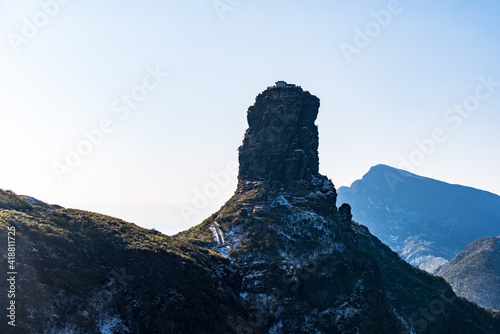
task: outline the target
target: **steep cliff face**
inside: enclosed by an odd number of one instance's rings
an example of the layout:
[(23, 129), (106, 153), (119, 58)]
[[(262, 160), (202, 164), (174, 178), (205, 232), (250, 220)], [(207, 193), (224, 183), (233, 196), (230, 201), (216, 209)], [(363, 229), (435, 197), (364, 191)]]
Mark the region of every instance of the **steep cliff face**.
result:
[(276, 87), (265, 91), (258, 96), (254, 105), (249, 108), (247, 117), (249, 126), (242, 144), (239, 150), (239, 179), (253, 181), (266, 180), (288, 182), (302, 180), (309, 180), (318, 175), (319, 164), (318, 153), (318, 132), (317, 127), (314, 123), (318, 113), (319, 99), (308, 92), (304, 92), (299, 86), (280, 88)]
[(248, 112), (249, 127), (240, 150), (240, 170), (238, 186), (234, 196), (218, 211), (201, 224), (177, 236), (222, 253), (240, 268), (242, 275), (240, 301), (248, 311), (247, 316), (238, 318), (240, 331), (252, 333), (417, 333), (449, 333), (481, 331), (494, 334), (495, 321), (491, 314), (455, 296), (450, 286), (442, 279), (426, 273), (409, 265), (371, 234), (366, 227), (352, 221), (351, 207), (345, 203), (337, 210), (335, 188), (331, 181), (318, 173), (318, 133), (314, 124), (319, 104), (318, 99), (296, 87), (284, 88), (273, 87), (260, 94)]
[(450, 283), (457, 295), (462, 296), (484, 307), (500, 310), (500, 237), (489, 237), (477, 240), (467, 246), (465, 250), (458, 255), (439, 269), (436, 274), (444, 278)]

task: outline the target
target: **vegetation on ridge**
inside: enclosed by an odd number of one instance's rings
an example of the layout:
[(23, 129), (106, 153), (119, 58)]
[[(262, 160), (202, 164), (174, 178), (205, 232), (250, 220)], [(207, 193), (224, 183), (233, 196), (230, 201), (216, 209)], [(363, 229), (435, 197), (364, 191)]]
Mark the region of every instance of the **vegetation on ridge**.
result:
[[(10, 209), (0, 209), (0, 234), (6, 236), (8, 227), (16, 227), (16, 265), (18, 272), (17, 291), (17, 328), (20, 333), (34, 331), (38, 333), (49, 332), (101, 333), (105, 328), (116, 333), (136, 332), (161, 333), (235, 333), (234, 326), (228, 319), (232, 314), (236, 317), (242, 311), (234, 296), (237, 288), (234, 270), (227, 259), (215, 252), (197, 246), (184, 240), (164, 235), (112, 217), (86, 211), (70, 209), (18, 211)], [(2, 192), (0, 206), (12, 208), (12, 203), (22, 203), (22, 199), (11, 192)], [(7, 268), (7, 258), (1, 258), (0, 267)], [(7, 308), (7, 298), (1, 298), (0, 307)], [(6, 237), (0, 239), (0, 247), (6, 249)], [(1, 291), (8, 290), (4, 279), (0, 284)], [(5, 322), (1, 322), (0, 333), (4, 331)]]

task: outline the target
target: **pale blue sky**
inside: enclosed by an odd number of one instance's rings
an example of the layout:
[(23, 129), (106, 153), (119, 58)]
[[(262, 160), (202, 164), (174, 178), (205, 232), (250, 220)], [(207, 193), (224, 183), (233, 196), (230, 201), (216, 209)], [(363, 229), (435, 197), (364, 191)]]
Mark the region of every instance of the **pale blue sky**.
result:
[[(182, 1), (66, 1), (54, 8), (56, 0), (48, 1), (52, 16), (45, 14), (38, 1), (0, 0), (0, 155), (0, 187), (36, 197), (48, 202), (110, 214), (170, 234), (197, 224), (219, 208), (235, 190), (236, 174), (231, 172), (231, 182), (213, 188), (211, 173), (225, 172), (227, 163), (237, 160), (237, 150), (246, 128), (246, 111), (258, 93), (279, 79), (298, 84), (322, 100), (317, 122), (320, 132), (320, 171), (331, 178), (336, 186), (348, 185), (368, 171), (371, 166), (382, 163), (398, 167), (402, 158), (418, 157), (416, 141), (431, 138), (434, 129), (441, 128), (447, 137), (412, 170), (422, 175), (500, 193), (500, 158), (498, 152), (500, 141), (500, 87), (479, 88), (482, 98), (465, 119), (446, 112), (456, 104), (472, 102), (481, 78), (500, 83), (500, 3), (494, 0), (460, 1), (400, 0), (398, 6), (390, 5), (391, 1), (227, 1), (198, 0)], [(96, 128), (103, 119), (110, 119), (113, 127), (73, 171), (63, 174), (61, 183), (53, 169), (53, 162), (65, 163), (67, 148), (75, 149), (86, 137), (81, 133)], [(154, 69), (168, 73), (125, 118), (113, 112), (113, 104), (137, 89)], [(343, 43), (355, 46), (356, 28), (364, 31), (367, 26), (371, 35), (369, 45), (360, 47), (349, 63), (339, 47)], [(376, 23), (373, 13), (397, 8), (387, 24)], [(214, 2), (233, 7), (220, 18), (214, 6)], [(34, 23), (40, 25), (35, 32), (25, 26)], [(213, 197), (201, 202), (197, 193)]]

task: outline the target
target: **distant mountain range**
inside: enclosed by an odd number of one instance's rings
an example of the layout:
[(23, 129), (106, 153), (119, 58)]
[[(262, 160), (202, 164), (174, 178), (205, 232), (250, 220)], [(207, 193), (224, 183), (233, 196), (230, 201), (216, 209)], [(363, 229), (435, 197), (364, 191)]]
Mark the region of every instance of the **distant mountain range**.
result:
[(338, 201), (351, 204), (354, 220), (368, 227), (370, 231), (397, 252), (404, 259), (410, 263), (430, 272), (433, 272), (463, 250), (470, 243), (481, 238), (500, 235), (500, 196), (485, 191), (458, 185), (454, 185), (417, 175), (384, 165), (378, 165), (371, 168), (368, 173), (348, 187), (338, 188)]
[(438, 269), (436, 274), (444, 278), (450, 283), (457, 294), (477, 303), (482, 306), (500, 310), (500, 237), (486, 237), (473, 242), (462, 252), (453, 259)]

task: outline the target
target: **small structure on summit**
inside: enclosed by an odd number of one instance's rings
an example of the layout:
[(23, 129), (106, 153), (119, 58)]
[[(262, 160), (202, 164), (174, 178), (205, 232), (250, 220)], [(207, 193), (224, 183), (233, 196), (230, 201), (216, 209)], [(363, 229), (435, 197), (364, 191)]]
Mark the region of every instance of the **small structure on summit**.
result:
[(276, 87), (281, 88), (286, 88), (287, 84), (285, 81), (277, 81), (275, 85)]
[(289, 84), (285, 81), (277, 81), (274, 86), (269, 86), (268, 89), (283, 88), (301, 88), (301, 86), (298, 86), (294, 84)]

